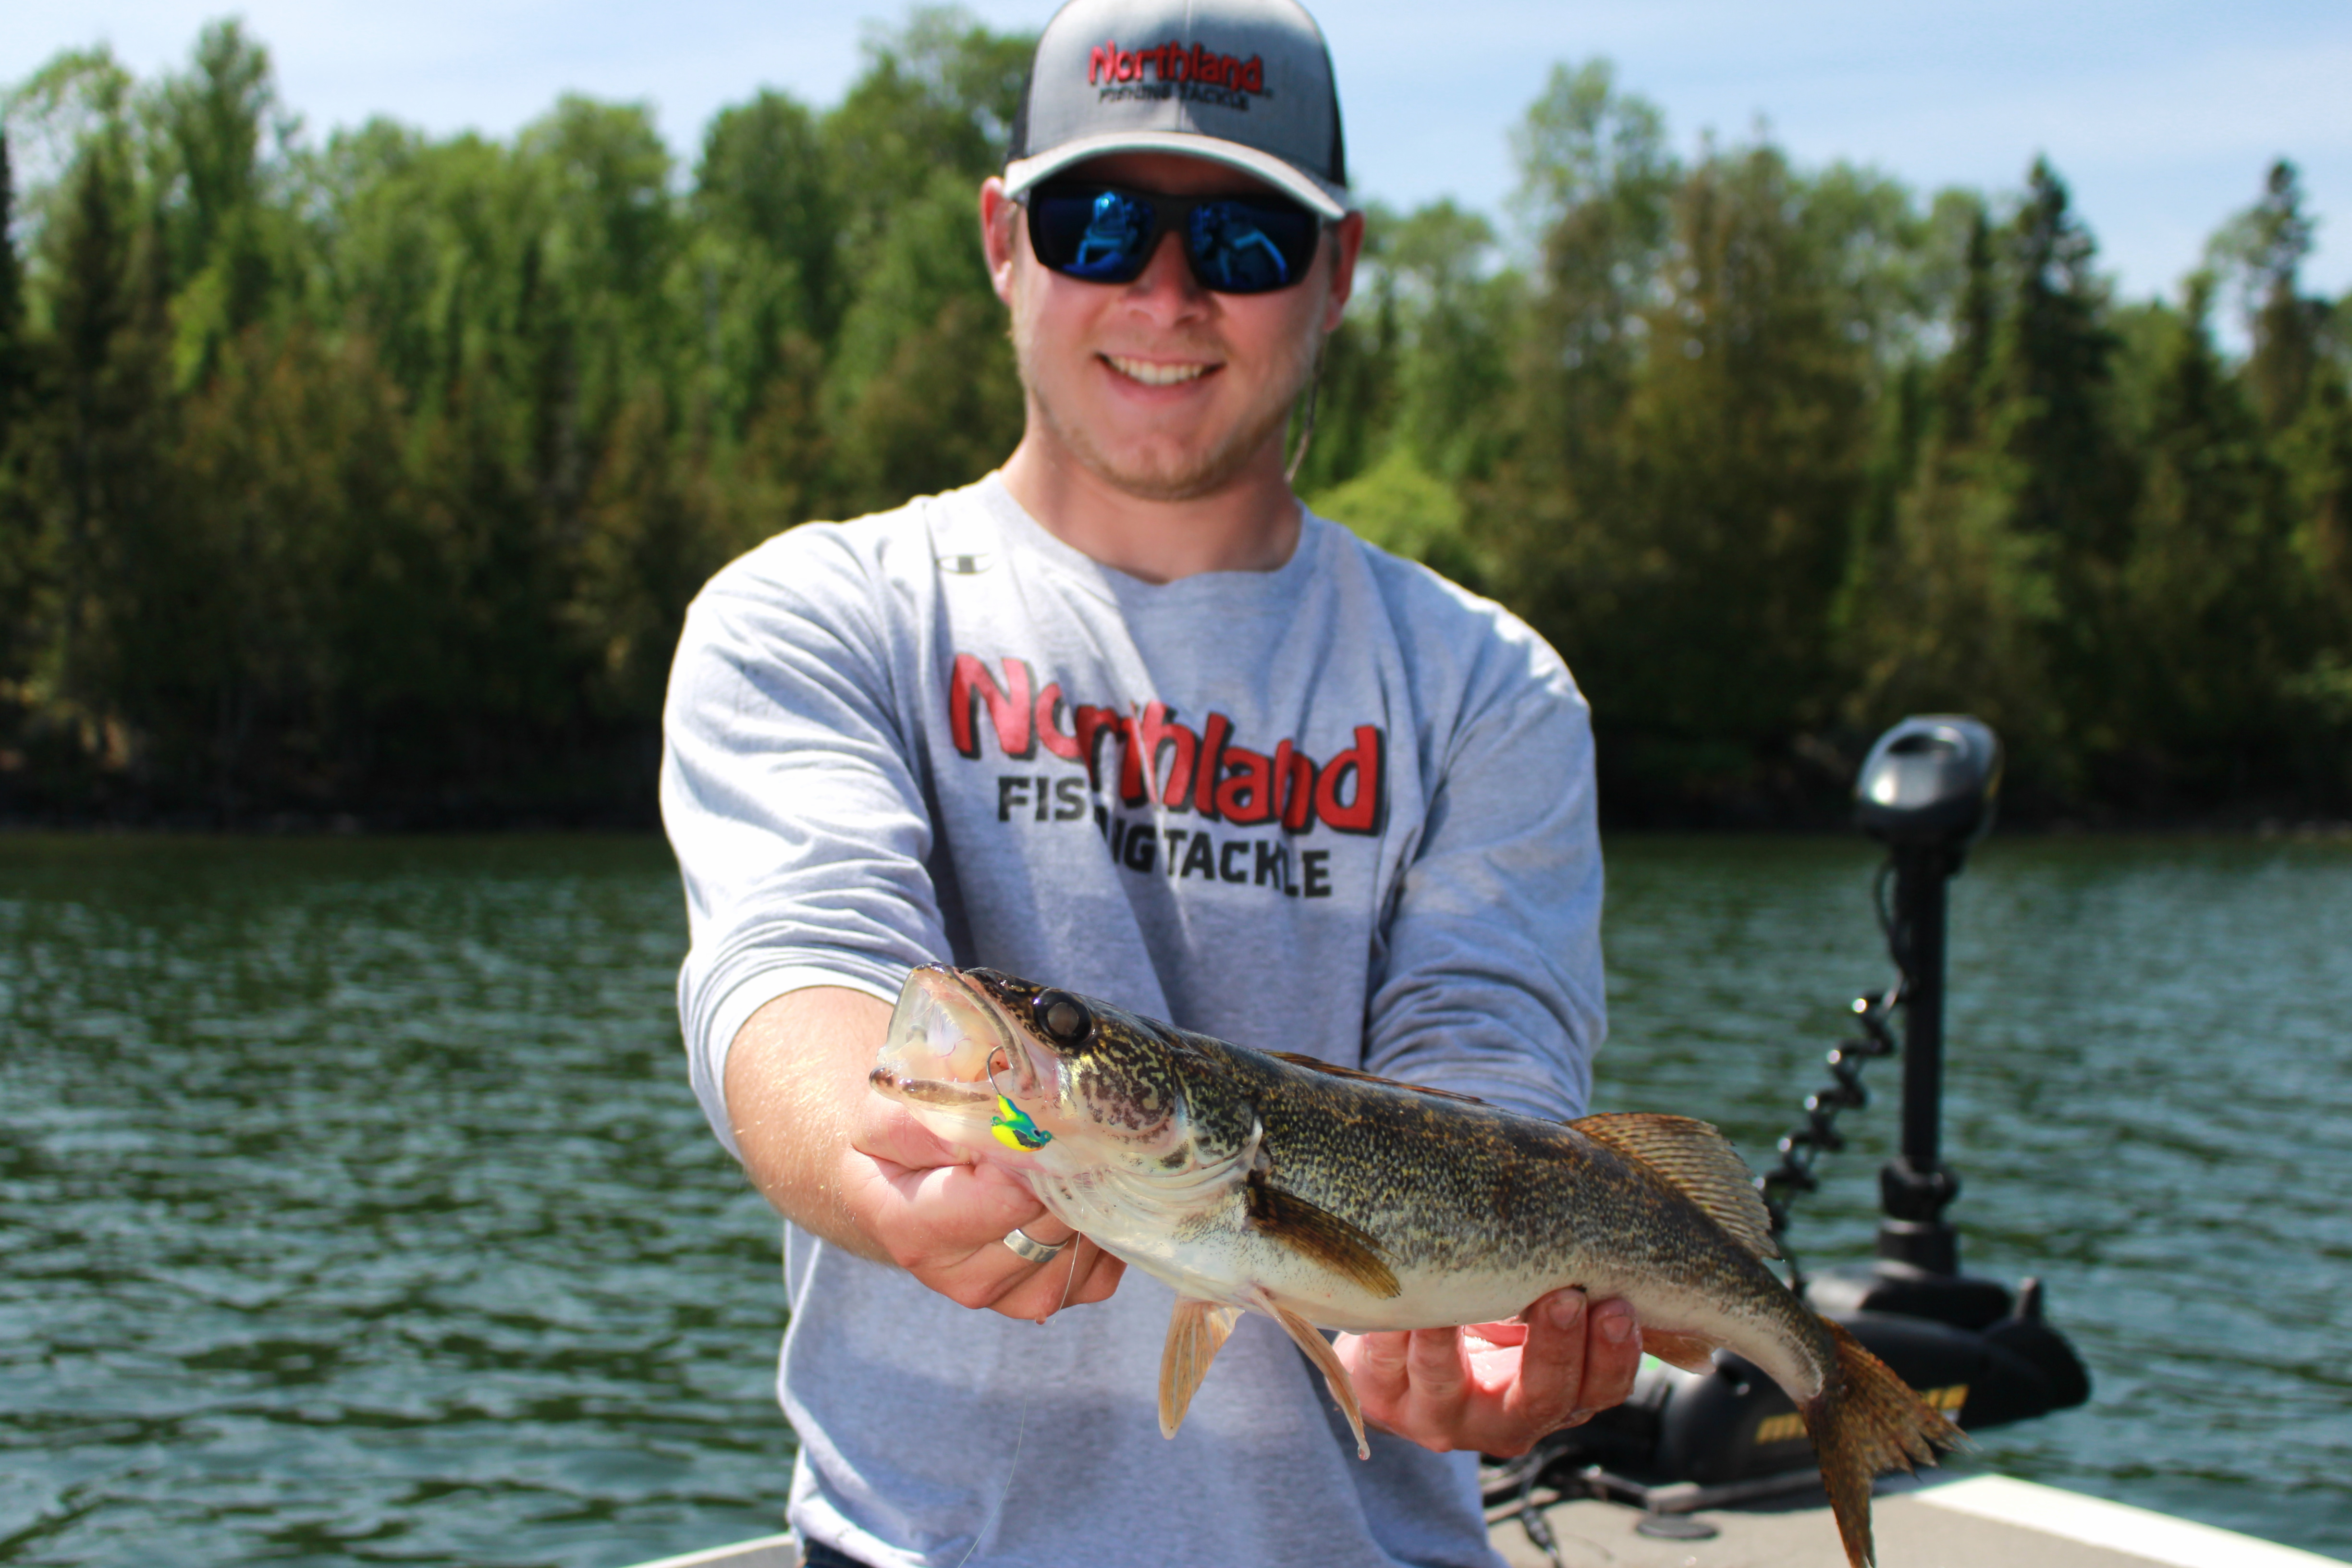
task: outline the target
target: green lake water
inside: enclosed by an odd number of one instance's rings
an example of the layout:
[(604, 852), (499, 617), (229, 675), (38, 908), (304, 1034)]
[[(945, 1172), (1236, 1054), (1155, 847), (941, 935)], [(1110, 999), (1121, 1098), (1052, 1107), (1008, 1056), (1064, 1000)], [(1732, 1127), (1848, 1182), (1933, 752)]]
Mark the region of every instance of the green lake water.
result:
[[(687, 1087), (670, 1001), (684, 920), (667, 850), (654, 838), (254, 840), (0, 837), (0, 1563), (60, 1565), (404, 1563), (609, 1568), (776, 1530), (793, 1442), (772, 1397), (772, 1355), (782, 1316), (775, 1224), (710, 1140)], [(2352, 1559), (2352, 846), (2283, 842), (1995, 839), (1955, 885), (1946, 1152), (1967, 1184), (1953, 1213), (1971, 1269), (2047, 1280), (2051, 1316), (2082, 1349), (2097, 1385), (2088, 1407), (1984, 1435), (1981, 1464)], [(1614, 1036), (1600, 1065), (1600, 1108), (1670, 1110), (1716, 1121), (1762, 1166), (1841, 1033), (1845, 1002), (1889, 978), (1868, 899), (1874, 854), (1859, 839), (1616, 839), (1608, 925)], [(1808, 1267), (1865, 1256), (1900, 1066), (1890, 1061), (1790, 1237)]]

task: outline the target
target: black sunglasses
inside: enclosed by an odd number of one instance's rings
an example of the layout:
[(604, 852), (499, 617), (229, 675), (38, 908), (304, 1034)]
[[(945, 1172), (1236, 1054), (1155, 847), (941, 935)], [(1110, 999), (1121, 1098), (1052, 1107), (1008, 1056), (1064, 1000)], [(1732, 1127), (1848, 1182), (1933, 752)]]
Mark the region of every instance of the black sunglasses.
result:
[(1163, 232), (1177, 232), (1194, 279), (1206, 289), (1227, 294), (1259, 294), (1291, 287), (1305, 276), (1315, 256), (1323, 223), (1314, 213), (1278, 195), (1184, 197), (1150, 193), (1098, 183), (1058, 182), (1041, 185), (1024, 195), (1032, 247), (1039, 262), (1055, 272), (1077, 279), (1111, 284), (1130, 283), (1145, 270)]

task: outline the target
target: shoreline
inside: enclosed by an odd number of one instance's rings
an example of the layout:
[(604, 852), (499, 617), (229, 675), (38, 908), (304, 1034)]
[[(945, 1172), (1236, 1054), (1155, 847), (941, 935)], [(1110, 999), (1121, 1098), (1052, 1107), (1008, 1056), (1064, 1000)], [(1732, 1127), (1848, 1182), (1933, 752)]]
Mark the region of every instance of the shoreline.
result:
[[(659, 837), (664, 829), (653, 812), (615, 808), (411, 811), (274, 811), (229, 816), (215, 811), (88, 812), (24, 812), (0, 807), (0, 839), (47, 835), (70, 837), (444, 838), (479, 837)], [(2189, 839), (2352, 845), (2352, 820), (2227, 811), (2198, 816), (2000, 818), (1991, 835), (2002, 841)], [(1612, 822), (1605, 813), (1600, 828), (1603, 839), (1864, 838), (1851, 823), (1810, 816), (1793, 821), (1727, 821), (1712, 817), (1651, 816), (1636, 822)]]

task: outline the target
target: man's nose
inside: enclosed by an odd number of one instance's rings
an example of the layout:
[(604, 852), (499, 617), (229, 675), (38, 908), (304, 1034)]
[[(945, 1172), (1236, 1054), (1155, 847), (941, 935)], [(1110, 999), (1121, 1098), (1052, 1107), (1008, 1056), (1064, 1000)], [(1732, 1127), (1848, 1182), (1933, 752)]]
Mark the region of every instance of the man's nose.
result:
[(1195, 310), (1206, 299), (1208, 292), (1200, 286), (1184, 254), (1181, 236), (1172, 231), (1160, 237), (1143, 271), (1128, 287), (1128, 300), (1131, 304), (1176, 315)]

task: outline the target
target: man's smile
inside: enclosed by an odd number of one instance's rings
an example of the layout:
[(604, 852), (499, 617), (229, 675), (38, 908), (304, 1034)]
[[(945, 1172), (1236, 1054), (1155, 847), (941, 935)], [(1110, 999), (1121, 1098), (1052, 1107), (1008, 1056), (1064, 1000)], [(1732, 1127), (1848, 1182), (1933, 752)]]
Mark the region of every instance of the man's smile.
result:
[(1148, 385), (1169, 386), (1192, 381), (1218, 367), (1213, 364), (1160, 363), (1105, 353), (1100, 358), (1119, 374)]

